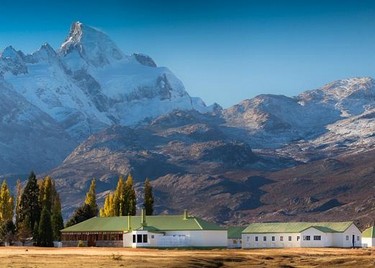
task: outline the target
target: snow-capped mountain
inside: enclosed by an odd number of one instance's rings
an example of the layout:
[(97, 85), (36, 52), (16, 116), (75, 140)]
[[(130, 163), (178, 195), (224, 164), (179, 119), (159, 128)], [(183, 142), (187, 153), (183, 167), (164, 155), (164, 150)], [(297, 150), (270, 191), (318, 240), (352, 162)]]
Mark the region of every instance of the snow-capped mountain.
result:
[(200, 111), (209, 111), (201, 99), (191, 98), (185, 90), (182, 83), (171, 71), (164, 67), (157, 67), (151, 58), (141, 54), (125, 55), (105, 33), (76, 21), (72, 26), (69, 34), (57, 52), (47, 44), (43, 45), (39, 50), (30, 55), (26, 55), (20, 51), (16, 51), (13, 47), (8, 47), (1, 53), (0, 62), (0, 72), (4, 79), (13, 89), (23, 96), (32, 104), (36, 106), (56, 120), (70, 135), (79, 141), (100, 130), (113, 124), (133, 125), (147, 118), (153, 118), (176, 109), (196, 109)]
[[(139, 54), (125, 55), (105, 33), (76, 21), (72, 26), (71, 30), (59, 49), (55, 50), (47, 43), (41, 46), (39, 50), (31, 54), (26, 54), (9, 46), (0, 53), (0, 78), (2, 82), (2, 87), (8, 89), (0, 92), (10, 98), (22, 98), (23, 106), (33, 107), (50, 120), (51, 125), (41, 125), (35, 117), (35, 127), (41, 127), (38, 131), (48, 133), (52, 128), (60, 130), (60, 136), (68, 137), (70, 144), (76, 144), (84, 140), (90, 135), (112, 125), (134, 125), (146, 119), (151, 119), (174, 110), (197, 110), (203, 112), (210, 110), (200, 98), (190, 98), (182, 83), (168, 68), (156, 66), (155, 62), (147, 55)], [(38, 170), (52, 167), (56, 163), (40, 156), (39, 160), (42, 164), (33, 166)], [(60, 150), (56, 158), (61, 160), (67, 155), (68, 151)], [(42, 149), (49, 153), (53, 149), (47, 146)], [(2, 107), (2, 112), (5, 116), (9, 112)], [(0, 134), (5, 133), (5, 129), (1, 129)], [(14, 149), (14, 154), (21, 153)], [(47, 135), (46, 140), (50, 139)]]
[(261, 95), (249, 100), (245, 100), (239, 104), (229, 108), (222, 112), (228, 126), (242, 129), (246, 131), (245, 133), (240, 133), (242, 139), (247, 137), (250, 144), (253, 148), (279, 148), (297, 141), (314, 139), (323, 134), (330, 131), (330, 125), (341, 120), (366, 113), (375, 107), (375, 80), (368, 77), (362, 78), (354, 78), (336, 81), (315, 90), (307, 91), (295, 97), (290, 97), (274, 95)]

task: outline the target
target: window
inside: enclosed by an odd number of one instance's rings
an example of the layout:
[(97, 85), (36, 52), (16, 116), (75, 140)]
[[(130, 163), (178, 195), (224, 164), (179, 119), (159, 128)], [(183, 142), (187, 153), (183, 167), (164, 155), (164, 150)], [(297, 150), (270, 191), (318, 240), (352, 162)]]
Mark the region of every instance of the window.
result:
[(280, 236), (280, 241), (283, 241), (283, 236)]
[(297, 236), (297, 241), (301, 240), (300, 239), (300, 236)]
[(154, 235), (151, 235), (151, 239), (154, 239)]
[(346, 240), (349, 241), (349, 237), (350, 236), (346, 235)]
[(271, 240), (274, 241), (275, 241), (275, 236), (272, 236)]
[(142, 243), (142, 234), (137, 234), (137, 243)]
[(233, 244), (237, 244), (237, 240), (233, 240)]
[(321, 240), (321, 236), (319, 235), (315, 235), (313, 239), (316, 240)]
[(143, 234), (143, 243), (148, 243), (148, 238), (147, 234)]
[(292, 241), (292, 236), (288, 236), (288, 241)]
[(310, 241), (310, 236), (305, 236), (304, 235), (303, 240)]
[(360, 241), (360, 236), (357, 236), (357, 241)]
[(258, 241), (258, 237), (256, 235), (255, 240), (256, 241)]
[(133, 235), (133, 243), (136, 243), (136, 235)]
[(263, 241), (267, 241), (267, 237), (265, 236), (263, 236)]

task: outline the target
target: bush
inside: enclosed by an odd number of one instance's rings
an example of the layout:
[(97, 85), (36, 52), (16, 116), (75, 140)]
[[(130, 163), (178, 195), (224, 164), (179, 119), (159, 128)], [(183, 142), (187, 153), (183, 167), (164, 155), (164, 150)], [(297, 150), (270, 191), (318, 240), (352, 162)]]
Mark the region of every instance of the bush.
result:
[(79, 240), (77, 246), (78, 247), (85, 247), (85, 243), (81, 240)]

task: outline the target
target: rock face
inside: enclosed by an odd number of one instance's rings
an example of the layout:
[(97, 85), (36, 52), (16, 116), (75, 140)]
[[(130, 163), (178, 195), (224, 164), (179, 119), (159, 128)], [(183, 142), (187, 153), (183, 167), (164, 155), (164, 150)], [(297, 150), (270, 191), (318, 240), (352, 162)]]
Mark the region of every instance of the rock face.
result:
[[(30, 150), (42, 150), (47, 153), (36, 156), (33, 169), (43, 171), (56, 165), (61, 160), (66, 157), (72, 147), (85, 140), (88, 136), (113, 125), (134, 125), (146, 119), (151, 119), (174, 110), (197, 110), (203, 112), (210, 111), (200, 99), (190, 97), (179, 79), (175, 77), (171, 71), (164, 67), (158, 67), (150, 57), (142, 54), (125, 55), (107, 35), (92, 27), (77, 22), (72, 25), (70, 32), (59, 50), (55, 51), (50, 45), (44, 43), (38, 51), (28, 55), (9, 46), (0, 53), (0, 76), (2, 83), (8, 89), (1, 94), (16, 95), (22, 97), (24, 105), (32, 106), (49, 119), (51, 124), (39, 126), (39, 132), (43, 133), (53, 132), (55, 128), (60, 132), (60, 136), (65, 137), (70, 145), (56, 151), (53, 147), (33, 148), (33, 146), (40, 147), (41, 143), (29, 143)], [(30, 165), (16, 165), (19, 161), (8, 156), (8, 160), (14, 163), (14, 168), (7, 169), (8, 164), (0, 162), (4, 172), (28, 172)], [(17, 147), (10, 147), (14, 155), (21, 155), (20, 146), (13, 145)], [(5, 135), (6, 130), (0, 129), (0, 135)], [(14, 144), (22, 144), (23, 141), (14, 140)], [(8, 110), (2, 109), (2, 113), (7, 114)], [(46, 156), (56, 154), (53, 158)], [(39, 120), (35, 120), (36, 124), (40, 124)]]

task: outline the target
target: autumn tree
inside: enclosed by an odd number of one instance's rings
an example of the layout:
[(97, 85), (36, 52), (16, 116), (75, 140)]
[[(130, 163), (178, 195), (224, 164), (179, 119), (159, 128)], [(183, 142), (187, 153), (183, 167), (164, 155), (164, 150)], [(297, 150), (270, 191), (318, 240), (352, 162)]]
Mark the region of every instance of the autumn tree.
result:
[(123, 215), (136, 215), (136, 196), (134, 187), (133, 182), (133, 177), (129, 174), (125, 183), (125, 208), (126, 208)]
[(145, 210), (146, 215), (152, 215), (154, 210), (153, 207), (154, 203), (154, 199), (153, 195), (152, 188), (151, 184), (148, 178), (147, 178), (144, 184), (144, 201), (143, 206)]
[(98, 212), (98, 208), (96, 203), (95, 188), (96, 186), (95, 179), (93, 179), (90, 185), (90, 187), (87, 193), (86, 194), (86, 198), (84, 203), (80, 207), (76, 209), (72, 216), (68, 221), (66, 225), (67, 227), (78, 223), (86, 220), (93, 217), (97, 216)]
[(113, 201), (114, 203), (114, 194), (112, 193), (110, 193), (106, 196), (103, 207), (104, 208), (100, 209), (100, 217), (110, 217), (115, 216), (115, 211)]
[(10, 191), (6, 182), (6, 180), (3, 180), (0, 190), (0, 222), (1, 224), (8, 221), (12, 221), (13, 218), (14, 202), (13, 196), (11, 195)]
[(19, 227), (20, 217), (20, 205), (22, 193), (22, 185), (20, 180), (18, 178), (16, 185), (16, 196), (15, 213), (15, 223), (16, 229), (18, 232)]

